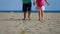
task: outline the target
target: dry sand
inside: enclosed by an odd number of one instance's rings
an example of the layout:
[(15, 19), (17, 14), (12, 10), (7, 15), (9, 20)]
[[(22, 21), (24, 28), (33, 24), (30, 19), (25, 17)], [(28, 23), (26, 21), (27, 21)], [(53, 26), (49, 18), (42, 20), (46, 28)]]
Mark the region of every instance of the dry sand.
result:
[[(31, 20), (30, 21), (28, 20), (22, 20), (23, 16), (23, 13), (12, 13), (14, 14), (10, 13), (0, 13), (0, 34), (60, 34), (60, 13), (44, 13), (45, 19), (45, 21), (39, 21), (38, 18), (38, 13), (32, 13), (31, 16)], [(13, 18), (13, 19), (12, 20), (12, 18)]]

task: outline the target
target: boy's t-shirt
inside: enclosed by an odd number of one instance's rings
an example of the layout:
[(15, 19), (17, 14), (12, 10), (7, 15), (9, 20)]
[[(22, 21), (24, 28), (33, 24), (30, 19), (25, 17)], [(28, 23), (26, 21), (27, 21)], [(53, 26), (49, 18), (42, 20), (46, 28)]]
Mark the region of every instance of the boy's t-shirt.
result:
[(22, 0), (24, 4), (26, 4), (31, 3), (31, 0)]

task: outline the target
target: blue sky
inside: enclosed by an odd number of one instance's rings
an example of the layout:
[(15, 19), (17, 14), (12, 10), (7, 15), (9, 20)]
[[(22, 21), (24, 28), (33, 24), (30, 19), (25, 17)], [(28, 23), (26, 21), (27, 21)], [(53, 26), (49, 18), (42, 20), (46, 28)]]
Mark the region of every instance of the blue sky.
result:
[[(21, 11), (22, 9), (22, 0), (0, 0), (0, 11), (11, 11), (12, 10), (17, 11)], [(44, 11), (60, 11), (60, 0), (48, 0), (50, 4), (50, 6), (47, 6), (46, 2), (45, 4), (46, 10)], [(36, 10), (35, 7), (35, 5), (34, 7), (32, 3), (32, 10), (36, 11), (34, 10)], [(33, 3), (33, 0), (32, 1)]]

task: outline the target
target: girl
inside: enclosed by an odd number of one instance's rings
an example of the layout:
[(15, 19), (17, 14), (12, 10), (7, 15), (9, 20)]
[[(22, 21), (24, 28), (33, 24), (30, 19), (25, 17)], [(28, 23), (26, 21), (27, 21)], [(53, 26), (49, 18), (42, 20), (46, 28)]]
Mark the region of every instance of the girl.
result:
[(45, 9), (44, 5), (44, 1), (48, 4), (46, 5), (49, 5), (48, 1), (46, 0), (34, 0), (34, 5), (37, 5), (38, 14), (39, 16), (39, 20), (44, 19), (44, 15), (43, 12)]

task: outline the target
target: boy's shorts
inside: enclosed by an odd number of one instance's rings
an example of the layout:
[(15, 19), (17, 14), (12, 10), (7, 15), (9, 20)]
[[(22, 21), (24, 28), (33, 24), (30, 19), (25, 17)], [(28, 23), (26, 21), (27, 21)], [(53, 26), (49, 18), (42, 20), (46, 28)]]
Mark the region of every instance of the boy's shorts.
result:
[(23, 4), (23, 12), (31, 11), (31, 3), (27, 3), (29, 4)]

